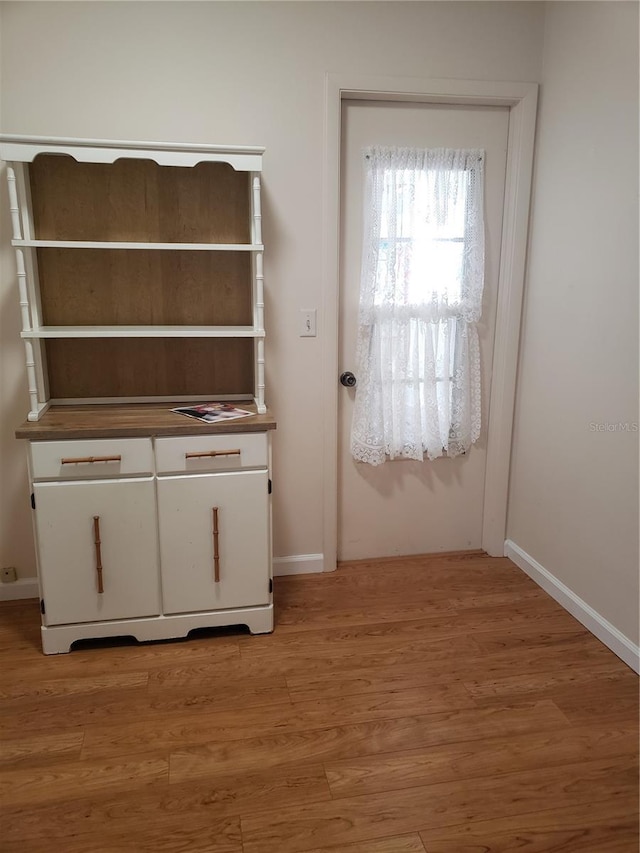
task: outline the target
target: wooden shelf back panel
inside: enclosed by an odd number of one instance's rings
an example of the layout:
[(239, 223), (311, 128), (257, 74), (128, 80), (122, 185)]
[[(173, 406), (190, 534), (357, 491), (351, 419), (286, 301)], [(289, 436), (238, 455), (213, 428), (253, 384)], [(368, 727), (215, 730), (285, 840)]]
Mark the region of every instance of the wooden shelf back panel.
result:
[(213, 396), (239, 394), (252, 398), (254, 385), (253, 364), (253, 339), (53, 339), (46, 342), (51, 397), (59, 399), (82, 399), (86, 398), (209, 395)]
[(38, 255), (43, 323), (49, 325), (252, 325), (251, 276), (251, 257), (243, 252), (148, 251), (80, 249), (38, 249)]
[(249, 172), (236, 172), (229, 164), (202, 162), (193, 167), (160, 166), (151, 160), (119, 160), (112, 164), (79, 163), (69, 156), (44, 154), (37, 157), (30, 166), (30, 175), (35, 235), (36, 239), (99, 241), (250, 243)]

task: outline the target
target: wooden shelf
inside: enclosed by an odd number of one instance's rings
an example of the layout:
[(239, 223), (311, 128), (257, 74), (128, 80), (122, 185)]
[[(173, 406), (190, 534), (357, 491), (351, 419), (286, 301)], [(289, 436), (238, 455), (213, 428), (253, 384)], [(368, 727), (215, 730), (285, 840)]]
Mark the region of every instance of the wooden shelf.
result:
[(134, 250), (173, 251), (199, 251), (260, 252), (264, 251), (264, 244), (232, 243), (187, 243), (170, 242), (166, 243), (154, 242), (100, 241), (85, 241), (67, 240), (13, 239), (11, 245), (17, 248), (46, 248)]

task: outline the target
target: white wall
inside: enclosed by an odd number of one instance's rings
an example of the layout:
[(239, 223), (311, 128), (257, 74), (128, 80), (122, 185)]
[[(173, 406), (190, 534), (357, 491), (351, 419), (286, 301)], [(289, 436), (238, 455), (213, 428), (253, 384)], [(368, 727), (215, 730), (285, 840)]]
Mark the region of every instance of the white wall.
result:
[(507, 536), (634, 643), (638, 641), (638, 432), (617, 429), (619, 422), (637, 430), (638, 412), (638, 3), (549, 3), (547, 7), (527, 292), (520, 365)]
[[(543, 3), (426, 2), (256, 3), (216, 2), (2, 3), (2, 131), (26, 134), (265, 145), (265, 222), (267, 306), (267, 397), (278, 420), (274, 451), (275, 553), (281, 556), (319, 553), (322, 548), (322, 413), (320, 400), (322, 328), (317, 339), (297, 338), (297, 309), (321, 305), (321, 209), (324, 76), (326, 72), (506, 80), (538, 80), (540, 68), (544, 11)], [(2, 268), (2, 302), (12, 303), (3, 322), (3, 383), (0, 401), (2, 454), (3, 512), (10, 507), (11, 516), (0, 528), (0, 565), (16, 564), (22, 575), (34, 574), (24, 462), (10, 435), (27, 410), (11, 259)]]

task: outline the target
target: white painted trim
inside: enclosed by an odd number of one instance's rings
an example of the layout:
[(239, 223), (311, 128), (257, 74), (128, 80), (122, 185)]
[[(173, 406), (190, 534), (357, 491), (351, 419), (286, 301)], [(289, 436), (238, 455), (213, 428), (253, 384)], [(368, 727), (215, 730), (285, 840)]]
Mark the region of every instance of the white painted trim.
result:
[(515, 399), (516, 371), (523, 295), (538, 88), (536, 83), (381, 77), (326, 74), (325, 83), (325, 118), (323, 200), (323, 388), (324, 432), (323, 547), (326, 568), (332, 569), (337, 563), (338, 447), (338, 311), (339, 289), (341, 104), (343, 99), (408, 101), (424, 103), (463, 104), (509, 107), (510, 112), (504, 211), (495, 340), (490, 404), (483, 519), (482, 548), (493, 556), (502, 556), (506, 527), (507, 496)]
[(123, 157), (152, 159), (160, 165), (193, 166), (202, 161), (226, 162), (241, 171), (261, 171), (264, 147), (230, 146), (198, 144), (84, 139), (30, 136), (3, 133), (0, 137), (0, 159), (30, 162), (40, 153), (55, 153), (66, 154), (81, 162), (95, 162), (112, 163)]
[(5, 583), (0, 583), (0, 601), (4, 601), (26, 599), (35, 599), (39, 598), (39, 592), (38, 579), (34, 577), (21, 578), (13, 582)]
[(512, 541), (507, 539), (504, 543), (504, 555), (510, 559), (520, 568), (538, 585), (543, 589), (622, 660), (636, 672), (640, 674), (640, 648), (624, 635), (612, 624), (527, 553)]
[(488, 427), (483, 516), (482, 547), (490, 555), (497, 556), (502, 553), (506, 530), (509, 478), (521, 323), (525, 276), (537, 104), (537, 85), (534, 90), (510, 108), (510, 114), (498, 291)]
[(0, 135), (0, 144), (14, 144), (52, 146), (92, 147), (151, 149), (181, 151), (202, 151), (216, 153), (227, 152), (238, 153), (259, 154), (264, 153), (265, 148), (258, 146), (216, 145), (211, 144), (117, 140), (113, 140), (67, 137), (54, 137), (5, 133)]
[(324, 559), (322, 554), (303, 554), (284, 557), (273, 558), (273, 576), (284, 576), (311, 573), (320, 573), (324, 571)]

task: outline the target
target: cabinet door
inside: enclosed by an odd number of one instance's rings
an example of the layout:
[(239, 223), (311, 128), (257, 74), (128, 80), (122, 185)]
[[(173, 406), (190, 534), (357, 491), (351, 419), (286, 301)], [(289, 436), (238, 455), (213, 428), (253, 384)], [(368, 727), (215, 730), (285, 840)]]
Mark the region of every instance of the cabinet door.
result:
[[(181, 613), (261, 605), (269, 602), (270, 559), (268, 483), (266, 470), (159, 478), (158, 485), (161, 572), (163, 595), (163, 612), (168, 613)], [(219, 581), (215, 580), (215, 562), (216, 538), (219, 558)], [(217, 515), (217, 537), (213, 532)]]
[[(48, 625), (100, 621), (156, 615), (160, 612), (159, 578), (157, 564), (157, 528), (153, 479), (148, 479), (53, 483), (36, 484), (34, 488), (36, 506), (35, 517), (40, 572)], [(98, 549), (101, 557), (103, 593), (99, 592), (97, 565)], [(101, 544), (96, 545), (96, 531)]]

